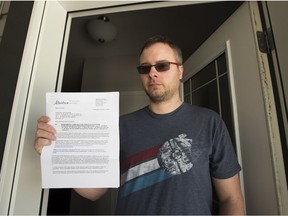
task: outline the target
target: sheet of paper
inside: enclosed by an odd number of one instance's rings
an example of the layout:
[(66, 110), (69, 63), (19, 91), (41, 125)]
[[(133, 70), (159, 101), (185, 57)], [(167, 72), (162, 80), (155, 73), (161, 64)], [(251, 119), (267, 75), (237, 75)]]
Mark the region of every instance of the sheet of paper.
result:
[(49, 146), (43, 148), (41, 156), (42, 188), (114, 188), (119, 187), (119, 92), (110, 92), (108, 93), (46, 93), (46, 113), (51, 119), (50, 123), (57, 131), (57, 139)]

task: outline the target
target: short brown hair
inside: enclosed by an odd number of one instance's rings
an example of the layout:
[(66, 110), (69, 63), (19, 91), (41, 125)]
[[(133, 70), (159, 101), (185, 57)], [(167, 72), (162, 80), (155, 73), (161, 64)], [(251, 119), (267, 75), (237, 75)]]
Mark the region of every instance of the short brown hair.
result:
[(179, 46), (177, 45), (171, 40), (167, 37), (159, 35), (155, 35), (155, 36), (148, 38), (145, 42), (140, 52), (140, 54), (139, 55), (140, 57), (144, 50), (145, 49), (149, 47), (154, 44), (159, 43), (163, 43), (168, 45), (174, 50), (176, 57), (177, 59), (178, 57), (178, 62), (176, 63), (182, 64), (183, 59), (182, 56), (182, 52)]

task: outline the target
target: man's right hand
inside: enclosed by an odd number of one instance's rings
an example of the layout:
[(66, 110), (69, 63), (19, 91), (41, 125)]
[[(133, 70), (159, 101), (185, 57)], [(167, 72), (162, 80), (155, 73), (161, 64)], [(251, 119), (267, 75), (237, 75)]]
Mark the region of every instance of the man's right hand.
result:
[[(35, 140), (34, 147), (36, 151), (40, 154), (41, 154), (43, 147), (51, 144), (53, 142), (52, 141), (56, 140), (56, 131), (54, 127), (49, 124), (50, 118), (47, 116), (41, 116), (38, 120), (37, 129), (35, 135)], [(109, 189), (105, 188), (75, 188), (74, 190), (80, 195), (92, 201), (94, 201), (98, 199), (104, 195), (107, 191)]]
[(56, 131), (52, 125), (48, 124), (50, 120), (50, 119), (48, 116), (41, 116), (38, 120), (37, 128), (36, 131), (35, 136), (35, 140), (34, 147), (37, 153), (41, 154), (43, 147), (51, 144), (52, 142), (52, 141), (56, 140)]

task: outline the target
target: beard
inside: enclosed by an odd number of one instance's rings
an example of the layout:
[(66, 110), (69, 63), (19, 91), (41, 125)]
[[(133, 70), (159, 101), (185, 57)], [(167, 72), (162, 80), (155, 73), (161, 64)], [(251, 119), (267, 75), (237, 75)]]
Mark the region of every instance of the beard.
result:
[(164, 90), (157, 89), (159, 90), (147, 89), (145, 87), (145, 91), (150, 100), (154, 103), (159, 103), (167, 101), (173, 97), (175, 93), (176, 92), (171, 89), (166, 90), (162, 89)]

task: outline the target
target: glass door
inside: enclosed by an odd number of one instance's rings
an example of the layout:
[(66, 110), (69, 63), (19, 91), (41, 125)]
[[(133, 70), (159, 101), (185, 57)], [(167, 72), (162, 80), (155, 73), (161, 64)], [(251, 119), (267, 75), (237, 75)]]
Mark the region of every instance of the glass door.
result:
[(184, 82), (184, 101), (188, 103), (212, 109), (220, 115), (224, 121), (227, 127), (231, 137), (235, 150), (236, 150), (233, 114), (232, 116), (231, 98), (228, 75), (226, 60), (226, 54), (227, 53), (223, 52), (206, 66), (193, 76)]

